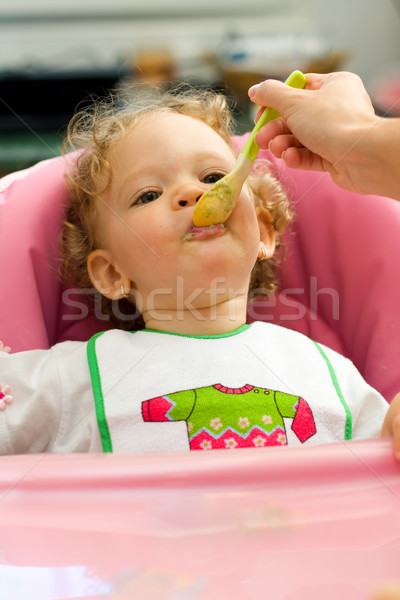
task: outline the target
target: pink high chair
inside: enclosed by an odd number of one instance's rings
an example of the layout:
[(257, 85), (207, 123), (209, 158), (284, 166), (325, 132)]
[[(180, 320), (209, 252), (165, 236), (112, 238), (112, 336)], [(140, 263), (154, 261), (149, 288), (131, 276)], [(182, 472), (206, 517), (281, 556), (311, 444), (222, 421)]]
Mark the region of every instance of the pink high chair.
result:
[[(301, 448), (262, 448), (220, 452), (129, 455), (51, 454), (0, 457), (0, 589), (8, 600), (36, 597), (42, 600), (120, 600), (124, 598), (216, 600), (255, 600), (266, 595), (281, 600), (368, 600), (377, 584), (399, 577), (400, 527), (400, 465), (394, 460), (389, 438)], [(280, 290), (270, 298), (254, 299), (249, 308), (249, 320), (264, 319), (298, 330), (352, 358), (369, 383), (379, 389), (389, 402), (400, 389), (400, 321), (399, 310), (400, 284), (396, 276), (400, 250), (400, 203), (384, 198), (351, 194), (335, 186), (328, 176), (288, 170), (282, 162), (261, 151), (260, 157), (269, 158), (289, 191), (298, 219), (286, 236), (286, 260), (282, 268)], [(62, 340), (82, 340), (107, 327), (107, 321), (87, 315), (83, 300), (75, 290), (62, 289), (57, 273), (57, 240), (65, 209), (64, 160), (57, 157), (0, 180), (0, 338), (3, 350), (14, 352), (34, 348), (46, 348)], [(239, 148), (244, 144), (244, 136), (236, 139)]]
[[(400, 281), (397, 276), (400, 257), (400, 204), (387, 198), (357, 195), (338, 188), (326, 174), (290, 170), (266, 151), (260, 151), (259, 157), (271, 160), (277, 174), (289, 191), (297, 216), (296, 222), (286, 234), (286, 258), (280, 274), (280, 290), (273, 296), (256, 300), (249, 306), (249, 320), (267, 320), (300, 331), (349, 357), (370, 384), (381, 392), (389, 402), (400, 389)], [(62, 340), (87, 340), (94, 332), (108, 328), (109, 324), (100, 313), (98, 318), (88, 314), (78, 290), (64, 290), (58, 280), (57, 241), (64, 212), (65, 192), (64, 179), (65, 163), (63, 158), (55, 157), (23, 171), (11, 174), (0, 180), (0, 279), (2, 286), (0, 297), (0, 343), (12, 352), (36, 348), (46, 348)], [(243, 147), (246, 135), (235, 138), (238, 148)]]

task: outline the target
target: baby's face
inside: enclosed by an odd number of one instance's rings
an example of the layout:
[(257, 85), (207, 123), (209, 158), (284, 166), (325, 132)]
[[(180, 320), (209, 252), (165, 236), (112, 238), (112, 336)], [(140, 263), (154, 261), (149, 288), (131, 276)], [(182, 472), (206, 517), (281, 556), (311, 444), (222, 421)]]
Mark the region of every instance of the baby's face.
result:
[(170, 310), (189, 299), (194, 306), (200, 307), (209, 301), (209, 289), (217, 287), (221, 299), (239, 287), (247, 288), (251, 271), (257, 257), (259, 237), (259, 229), (253, 204), (246, 191), (242, 192), (236, 208), (222, 230), (218, 226), (198, 233), (193, 232), (193, 213), (197, 200), (214, 182), (233, 169), (235, 158), (227, 143), (206, 124), (191, 117), (169, 112), (155, 112), (146, 116), (124, 137), (111, 154), (112, 180), (111, 187), (101, 196), (104, 202), (100, 204), (100, 226), (104, 248), (109, 251), (119, 269), (128, 277), (137, 293), (137, 302), (142, 313), (150, 306)]

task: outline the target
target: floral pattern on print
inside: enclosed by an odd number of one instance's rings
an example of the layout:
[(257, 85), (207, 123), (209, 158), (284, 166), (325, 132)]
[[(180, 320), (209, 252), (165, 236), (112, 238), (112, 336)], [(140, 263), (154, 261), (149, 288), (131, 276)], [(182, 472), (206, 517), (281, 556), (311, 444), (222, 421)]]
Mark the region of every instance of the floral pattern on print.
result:
[(4, 345), (4, 344), (1, 340), (0, 342), (0, 352), (4, 352), (9, 353), (11, 352), (11, 348), (8, 346)]
[(208, 440), (204, 439), (200, 444), (201, 449), (206, 450), (211, 450), (212, 448), (212, 444), (211, 440)]
[(248, 418), (246, 417), (241, 417), (238, 419), (238, 423), (239, 427), (243, 429), (250, 426), (250, 422)]
[(262, 447), (266, 445), (267, 440), (264, 436), (258, 435), (257, 437), (253, 438), (253, 443), (255, 447)]
[(263, 423), (266, 424), (272, 424), (272, 417), (269, 415), (263, 415), (262, 418)]
[(283, 433), (282, 433), (278, 435), (276, 439), (277, 439), (277, 443), (279, 443), (283, 445), (287, 444), (287, 439), (285, 434)]
[(277, 437), (284, 436), (284, 432), (282, 428), (278, 427), (273, 430), (270, 435), (264, 434), (266, 433), (255, 426), (245, 435), (229, 428), (220, 433), (212, 433), (209, 429), (205, 428), (198, 432), (196, 436), (190, 440), (190, 446), (191, 450), (200, 450), (235, 449), (252, 447), (253, 448), (282, 445), (282, 441)]
[(210, 427), (217, 431), (219, 429), (224, 426), (223, 425), (221, 422), (221, 420), (218, 416), (217, 418), (211, 419), (210, 423)]
[(0, 410), (4, 410), (7, 406), (13, 402), (13, 397), (11, 394), (11, 388), (9, 385), (1, 386), (0, 384)]
[(233, 449), (237, 447), (238, 445), (237, 441), (233, 438), (229, 438), (224, 440), (225, 444), (225, 447), (228, 449)]

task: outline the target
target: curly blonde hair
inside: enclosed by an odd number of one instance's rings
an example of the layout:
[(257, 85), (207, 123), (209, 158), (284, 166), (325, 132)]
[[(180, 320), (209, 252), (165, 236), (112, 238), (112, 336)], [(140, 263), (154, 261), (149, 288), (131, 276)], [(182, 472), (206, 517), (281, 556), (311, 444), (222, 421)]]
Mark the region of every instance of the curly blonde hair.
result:
[[(235, 153), (232, 141), (233, 129), (233, 116), (225, 96), (210, 90), (201, 90), (183, 87), (167, 90), (140, 84), (127, 88), (94, 103), (89, 107), (76, 113), (69, 123), (64, 151), (79, 150), (66, 175), (68, 194), (68, 208), (61, 235), (61, 256), (60, 271), (63, 281), (83, 289), (92, 287), (86, 264), (90, 253), (101, 246), (96, 234), (96, 220), (99, 195), (111, 184), (112, 172), (109, 160), (110, 152), (126, 133), (130, 130), (146, 115), (155, 111), (179, 113), (202, 121), (218, 133)], [(265, 161), (259, 161), (248, 181), (255, 206), (266, 208), (271, 216), (271, 223), (277, 234), (277, 249), (280, 245), (280, 234), (293, 217), (286, 192), (281, 183), (274, 177)], [(144, 328), (144, 323), (141, 316), (131, 301), (124, 298), (116, 302), (101, 296), (102, 311), (114, 321), (116, 327), (131, 330)], [(258, 293), (268, 294), (276, 289), (276, 266), (280, 259), (280, 253), (276, 252), (270, 260), (257, 261), (252, 271), (249, 292), (257, 289)], [(89, 303), (94, 305), (93, 295)]]

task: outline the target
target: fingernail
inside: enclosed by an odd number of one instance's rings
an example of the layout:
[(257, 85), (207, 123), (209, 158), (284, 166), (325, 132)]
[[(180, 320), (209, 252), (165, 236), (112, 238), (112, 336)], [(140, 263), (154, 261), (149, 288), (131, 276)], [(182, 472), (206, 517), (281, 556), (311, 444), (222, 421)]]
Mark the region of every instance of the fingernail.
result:
[(250, 98), (254, 97), (255, 94), (260, 84), (255, 84), (248, 90), (248, 94)]

